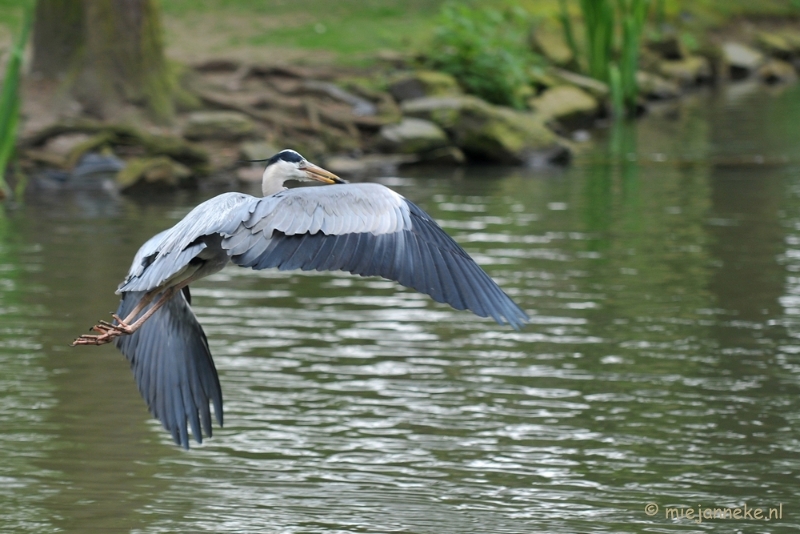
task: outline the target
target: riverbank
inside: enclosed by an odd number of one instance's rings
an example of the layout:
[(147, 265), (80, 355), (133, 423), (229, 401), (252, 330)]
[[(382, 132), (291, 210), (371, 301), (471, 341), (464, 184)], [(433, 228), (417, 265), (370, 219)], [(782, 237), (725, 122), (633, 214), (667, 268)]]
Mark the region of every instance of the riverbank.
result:
[[(181, 12), (179, 3), (164, 4), (169, 55), (184, 62), (180, 83), (193, 98), (184, 102), (173, 124), (168, 127), (143, 124), (108, 125), (86, 118), (79, 109), (70, 116), (49, 117), (34, 83), (26, 86), (24, 119), (20, 149), (22, 168), (27, 174), (44, 175), (49, 187), (69, 187), (99, 172), (116, 174), (116, 187), (122, 190), (152, 186), (179, 187), (193, 184), (207, 176), (251, 182), (260, 179), (260, 167), (241, 163), (245, 159), (261, 159), (288, 145), (344, 175), (394, 171), (398, 166), (418, 164), (459, 165), (472, 161), (539, 166), (566, 163), (597, 128), (605, 128), (611, 119), (609, 87), (580, 73), (581, 69), (552, 18), (539, 18), (527, 38), (537, 60), (518, 109), (492, 104), (466, 92), (463, 81), (433, 68), (422, 45), (408, 46), (406, 52), (373, 49), (378, 37), (367, 30), (362, 37), (373, 46), (347, 41), (323, 53), (274, 45), (271, 40), (289, 29), (300, 30), (316, 18), (301, 17), (296, 7), (270, 14), (257, 11), (244, 21), (236, 9), (211, 24), (207, 11)], [(636, 77), (640, 88), (638, 113), (646, 113), (650, 102), (681, 98), (699, 86), (755, 80), (765, 84), (793, 84), (800, 66), (800, 26), (795, 22), (771, 18), (754, 20), (728, 19), (725, 26), (709, 29), (701, 41), (690, 29), (706, 23), (698, 16), (683, 16), (678, 25), (663, 24), (645, 36)], [(432, 5), (410, 5), (405, 23), (417, 29), (408, 33), (408, 40), (423, 42)], [(312, 28), (316, 36), (303, 45), (325, 44), (329, 26), (317, 21)], [(361, 19), (398, 17), (404, 12), (365, 10)], [(331, 20), (346, 20), (347, 4), (331, 15)], [(263, 45), (255, 41), (252, 32), (261, 28)], [(347, 54), (351, 46), (363, 51), (356, 57)], [(194, 38), (186, 25), (194, 19)], [(538, 8), (542, 13), (553, 6), (547, 3)]]

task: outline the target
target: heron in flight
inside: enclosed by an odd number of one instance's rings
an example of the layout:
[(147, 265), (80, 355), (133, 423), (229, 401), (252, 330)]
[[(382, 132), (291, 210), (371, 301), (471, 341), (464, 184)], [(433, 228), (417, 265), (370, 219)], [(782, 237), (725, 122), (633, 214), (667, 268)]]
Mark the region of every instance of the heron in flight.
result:
[[(348, 184), (335, 175), (310, 162), (293, 150), (284, 150), (265, 161), (261, 198), (234, 192), (221, 194), (197, 206), (173, 227), (158, 234), (146, 242), (136, 254), (128, 275), (116, 291), (123, 296), (113, 322), (102, 321), (92, 328), (99, 334), (83, 334), (72, 345), (100, 345), (113, 341), (130, 363), (139, 389), (153, 415), (162, 422), (177, 444), (189, 448), (187, 421), (197, 442), (202, 442), (202, 431), (210, 437), (212, 428), (209, 403), (213, 404), (218, 423), (222, 426), (222, 397), (218, 377), (203, 330), (191, 308), (190, 283), (222, 270), (228, 263), (258, 269), (345, 271), (363, 276), (380, 276), (400, 283), (460, 310), (466, 309), (517, 329), (529, 318), (512, 300), (433, 219), (413, 203), (387, 187), (372, 183)], [(338, 186), (286, 189), (283, 183), (289, 180), (315, 181)]]

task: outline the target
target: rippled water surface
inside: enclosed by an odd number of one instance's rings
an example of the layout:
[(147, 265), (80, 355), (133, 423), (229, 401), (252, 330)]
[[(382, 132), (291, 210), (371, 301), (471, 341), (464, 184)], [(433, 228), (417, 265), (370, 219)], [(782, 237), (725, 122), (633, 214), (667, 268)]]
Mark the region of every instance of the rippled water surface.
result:
[[(202, 445), (183, 452), (148, 414), (125, 361), (112, 346), (69, 348), (69, 341), (118, 305), (113, 292), (139, 245), (218, 190), (169, 195), (156, 202), (88, 193), (44, 194), (0, 218), (0, 525), (16, 532), (180, 532), (373, 533), (797, 532), (800, 517), (800, 87), (773, 93), (738, 86), (716, 95), (700, 95), (679, 109), (666, 108), (585, 148), (569, 169), (544, 171), (487, 168), (410, 170), (379, 179), (427, 209), (531, 315), (531, 324), (519, 332), (450, 308), (389, 282), (341, 274), (258, 272), (232, 267), (195, 285), (195, 309), (208, 335), (224, 391), (227, 424)], [(782, 515), (771, 520), (667, 519), (666, 509), (746, 507), (778, 508)], [(652, 517), (644, 510), (650, 502), (660, 508)]]

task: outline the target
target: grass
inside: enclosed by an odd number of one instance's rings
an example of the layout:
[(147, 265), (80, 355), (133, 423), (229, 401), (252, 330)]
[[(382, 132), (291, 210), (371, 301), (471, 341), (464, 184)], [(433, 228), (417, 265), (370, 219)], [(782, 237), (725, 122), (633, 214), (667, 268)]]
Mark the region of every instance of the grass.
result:
[(262, 2), (246, 0), (208, 0), (197, 2), (185, 0), (163, 0), (162, 4), (167, 23), (189, 17), (201, 19), (219, 16), (217, 23), (220, 30), (229, 34), (228, 41), (216, 48), (262, 47), (266, 50), (291, 48), (331, 53), (339, 63), (357, 62), (383, 49), (405, 50), (418, 47), (432, 36), (439, 10), (444, 0), (339, 0), (332, 2), (325, 0), (307, 0)]
[[(371, 55), (382, 49), (406, 50), (412, 48), (424, 48), (435, 31), (437, 15), (445, 0), (160, 0), (168, 32), (172, 21), (179, 22), (198, 18), (218, 22), (218, 30), (227, 34), (226, 41), (218, 46), (218, 52), (244, 45), (275, 48), (291, 48), (332, 53), (345, 64), (355, 56)], [(757, 17), (761, 16), (782, 17), (800, 13), (800, 0), (664, 0), (664, 9), (667, 19), (673, 19), (683, 12), (691, 13), (700, 27), (724, 23), (732, 17), (743, 16)], [(526, 10), (534, 17), (555, 19), (559, 14), (559, 0), (461, 0), (461, 4), (473, 7), (488, 7), (500, 10), (509, 6), (516, 6)], [(18, 29), (23, 17), (23, 3), (18, 0), (0, 0), (0, 26)], [(168, 41), (173, 46), (181, 45), (168, 35)], [(569, 12), (574, 18), (579, 14), (576, 7)]]
[[(166, 24), (169, 48), (194, 47), (199, 52), (220, 55), (240, 47), (251, 47), (270, 51), (290, 49), (309, 51), (311, 58), (318, 51), (340, 63), (358, 62), (382, 49), (407, 50), (424, 50), (435, 32), (437, 16), (445, 0), (160, 0)], [(721, 24), (736, 16), (760, 16), (781, 17), (800, 13), (800, 0), (663, 0), (665, 17), (670, 21), (684, 12), (691, 13), (700, 31), (709, 25)], [(460, 4), (472, 7), (487, 7), (500, 10), (510, 6), (524, 9), (534, 17), (555, 20), (559, 15), (559, 0), (460, 0)], [(21, 0), (0, 0), (0, 26), (18, 28), (22, 20)], [(180, 41), (193, 30), (197, 21), (206, 33), (185, 44)], [(9, 32), (0, 32), (0, 50), (10, 45)], [(215, 44), (204, 47), (200, 37), (206, 37)], [(575, 5), (569, 12), (576, 19), (580, 13)]]

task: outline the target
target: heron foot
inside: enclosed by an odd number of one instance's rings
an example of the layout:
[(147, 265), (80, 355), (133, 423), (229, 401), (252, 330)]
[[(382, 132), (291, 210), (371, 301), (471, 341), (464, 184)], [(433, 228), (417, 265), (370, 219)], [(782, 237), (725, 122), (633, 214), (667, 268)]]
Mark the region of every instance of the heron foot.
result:
[(119, 336), (123, 334), (129, 335), (135, 332), (135, 329), (133, 328), (116, 314), (112, 314), (113, 319), (116, 321), (116, 324), (105, 321), (100, 319), (100, 324), (92, 328), (97, 329), (98, 326), (105, 330), (113, 330), (119, 332)]
[(111, 342), (118, 336), (131, 334), (134, 330), (116, 315), (112, 313), (112, 316), (119, 324), (114, 324), (101, 320), (98, 324), (93, 326), (91, 330), (101, 333), (99, 334), (83, 334), (73, 341), (72, 346), (83, 345), (102, 345)]

